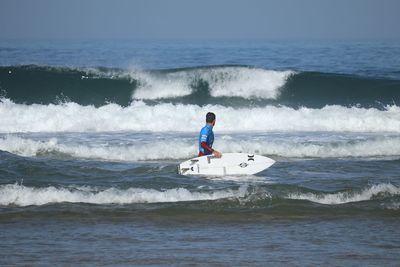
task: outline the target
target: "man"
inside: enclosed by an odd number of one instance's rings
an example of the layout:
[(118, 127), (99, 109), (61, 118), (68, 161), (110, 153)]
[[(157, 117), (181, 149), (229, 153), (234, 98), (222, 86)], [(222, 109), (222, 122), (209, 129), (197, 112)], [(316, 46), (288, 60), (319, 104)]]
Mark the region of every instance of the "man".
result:
[(211, 154), (218, 158), (219, 158), (223, 155), (222, 154), (216, 150), (215, 151), (212, 147), (214, 141), (213, 126), (215, 125), (216, 117), (214, 113), (210, 112), (209, 111), (206, 115), (206, 125), (201, 129), (199, 139), (199, 152), (198, 156), (211, 155)]

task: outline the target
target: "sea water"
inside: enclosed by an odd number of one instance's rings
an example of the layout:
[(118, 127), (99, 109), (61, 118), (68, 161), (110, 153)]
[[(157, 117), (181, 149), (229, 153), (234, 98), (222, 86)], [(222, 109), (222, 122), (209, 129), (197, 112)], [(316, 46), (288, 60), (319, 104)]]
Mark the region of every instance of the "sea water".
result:
[[(400, 44), (393, 42), (300, 42), (279, 41), (124, 41), (38, 41), (32, 42), (0, 41), (0, 265), (184, 265), (272, 265), (397, 266), (400, 262), (400, 71)], [(186, 177), (176, 173), (177, 164), (197, 155), (198, 134), (209, 110), (217, 114), (214, 148), (222, 152), (240, 152), (264, 155), (277, 160), (272, 167), (254, 176)]]

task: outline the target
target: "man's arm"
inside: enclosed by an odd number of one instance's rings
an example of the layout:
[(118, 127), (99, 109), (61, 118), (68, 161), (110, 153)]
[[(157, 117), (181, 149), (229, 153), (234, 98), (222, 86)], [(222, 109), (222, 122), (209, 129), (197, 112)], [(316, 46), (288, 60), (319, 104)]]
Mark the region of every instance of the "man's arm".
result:
[(201, 147), (213, 154), (215, 157), (220, 158), (222, 157), (222, 154), (216, 150), (215, 150), (208, 146), (206, 142), (202, 142), (201, 145)]
[(214, 150), (210, 147), (208, 146), (207, 142), (201, 142), (201, 147), (211, 153), (213, 153)]

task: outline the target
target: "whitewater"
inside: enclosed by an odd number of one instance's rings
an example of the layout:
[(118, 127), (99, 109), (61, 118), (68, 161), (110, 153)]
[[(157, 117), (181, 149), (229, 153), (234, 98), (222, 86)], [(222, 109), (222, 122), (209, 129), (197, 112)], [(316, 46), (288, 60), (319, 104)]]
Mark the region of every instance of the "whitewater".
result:
[[(241, 203), (252, 202), (256, 198), (258, 202), (263, 199), (270, 199), (279, 197), (284, 199), (303, 200), (328, 205), (337, 205), (356, 202), (368, 201), (383, 195), (390, 196), (395, 196), (400, 195), (400, 188), (390, 184), (384, 184), (373, 185), (358, 191), (352, 191), (332, 193), (290, 193), (286, 195), (274, 196), (265, 187), (263, 192), (254, 193), (247, 185), (242, 185), (236, 190), (215, 190), (201, 191), (197, 190), (192, 192), (184, 188), (176, 188), (159, 191), (154, 189), (134, 188), (130, 188), (123, 190), (115, 188), (109, 188), (101, 190), (97, 188), (85, 187), (61, 187), (57, 188), (52, 186), (48, 187), (38, 188), (29, 187), (19, 184), (9, 184), (0, 186), (0, 205), (10, 205), (25, 206), (34, 205), (38, 206), (42, 205), (66, 202), (71, 203), (106, 204), (121, 204), (123, 205), (135, 203), (159, 203), (182, 202), (201, 201), (224, 200), (231, 201), (240, 200)], [(389, 209), (393, 207), (389, 205), (385, 207)]]
[(199, 128), (203, 123), (201, 114), (212, 111), (219, 115), (218, 126), (219, 131), (338, 131), (361, 132), (400, 132), (400, 109), (397, 105), (387, 106), (382, 110), (371, 108), (335, 106), (326, 106), (320, 109), (315, 109), (304, 107), (297, 109), (283, 106), (279, 107), (271, 106), (248, 108), (242, 108), (226, 107), (218, 105), (208, 105), (204, 106), (176, 104), (167, 103), (154, 105), (149, 105), (141, 101), (136, 101), (127, 107), (122, 107), (116, 104), (108, 104), (100, 107), (84, 106), (75, 103), (47, 104), (49, 105), (35, 104), (31, 105), (19, 104), (3, 98), (0, 103), (0, 112), (2, 116), (0, 123), (0, 132), (4, 133), (27, 132), (64, 132), (119, 131), (148, 131), (161, 132), (165, 131), (192, 132)]
[[(42, 156), (49, 157), (53, 156), (100, 160), (117, 161), (173, 160), (183, 160), (194, 156), (197, 152), (196, 141), (194, 137), (189, 135), (163, 135), (163, 140), (156, 136), (149, 134), (136, 136), (131, 134), (130, 136), (125, 136), (126, 140), (118, 143), (112, 142), (93, 142), (89, 144), (81, 140), (76, 140), (71, 143), (73, 136), (67, 136), (63, 138), (48, 137), (38, 140), (11, 135), (0, 136), (0, 149), (17, 155), (29, 157)], [(290, 135), (279, 135), (275, 133), (275, 137), (267, 136), (258, 137), (250, 140), (234, 134), (225, 134), (215, 144), (221, 150), (227, 153), (232, 152), (259, 154), (267, 156), (278, 156), (284, 158), (338, 158), (355, 157), (368, 159), (378, 157), (387, 158), (400, 157), (400, 135), (391, 135), (386, 137), (370, 135), (365, 137), (359, 134), (355, 136), (349, 135), (344, 139), (338, 142), (333, 136), (326, 140), (318, 140), (316, 135), (313, 140), (290, 140)], [(172, 151), (168, 150), (172, 141), (176, 149)], [(135, 143), (135, 139), (141, 141)]]

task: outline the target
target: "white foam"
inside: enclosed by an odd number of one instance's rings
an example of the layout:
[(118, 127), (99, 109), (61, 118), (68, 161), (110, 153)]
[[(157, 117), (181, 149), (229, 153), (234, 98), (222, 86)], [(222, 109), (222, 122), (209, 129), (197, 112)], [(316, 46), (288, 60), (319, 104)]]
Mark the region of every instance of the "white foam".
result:
[(60, 144), (56, 138), (52, 138), (46, 141), (40, 141), (12, 136), (7, 136), (4, 138), (0, 138), (0, 150), (23, 156), (36, 156), (40, 154), (56, 152), (66, 154), (76, 158), (127, 161), (150, 160), (186, 158), (195, 156), (197, 147), (193, 144), (191, 145), (187, 143), (176, 146), (180, 149), (170, 149), (171, 144), (170, 141), (155, 141), (150, 143), (130, 145), (107, 146), (76, 144)]
[(302, 108), (298, 109), (270, 106), (255, 108), (235, 108), (216, 105), (209, 105), (202, 107), (195, 105), (186, 105), (160, 104), (153, 106), (138, 101), (127, 107), (122, 107), (116, 104), (110, 104), (97, 108), (93, 106), (83, 106), (73, 103), (41, 105), (37, 104), (30, 105), (16, 104), (5, 98), (0, 103), (0, 132), (6, 133), (21, 132), (84, 132), (107, 131), (143, 131), (166, 132), (174, 131), (181, 132), (196, 132), (203, 126), (205, 112), (212, 111), (217, 114), (217, 120), (216, 131), (265, 131), (328, 131), (369, 132), (400, 132), (400, 106), (389, 106), (384, 110), (337, 106), (327, 106), (320, 109)]
[(294, 74), (294, 72), (288, 71), (277, 71), (258, 69), (240, 68), (236, 68), (232, 70), (224, 68), (225, 69), (216, 69), (209, 73), (206, 73), (205, 78), (209, 82), (211, 89), (211, 95), (215, 97), (223, 96), (234, 97), (241, 97), (249, 99), (253, 98), (276, 99), (280, 93), (280, 89), (286, 82), (289, 77)]
[[(169, 140), (155, 140), (151, 142), (139, 142), (131, 144), (111, 145), (104, 144), (102, 145), (86, 143), (82, 144), (66, 144), (60, 143), (56, 138), (40, 141), (14, 136), (6, 136), (0, 139), (0, 150), (23, 156), (35, 156), (47, 153), (62, 153), (75, 158), (94, 159), (118, 161), (132, 161), (149, 160), (172, 159), (185, 159), (194, 157), (197, 152), (197, 143), (194, 136), (193, 140), (182, 139), (178, 142)], [(277, 156), (293, 158), (313, 157), (317, 158), (338, 157), (385, 157), (400, 156), (400, 137), (389, 137), (369, 140), (353, 141), (337, 143), (311, 144), (313, 143), (297, 143), (292, 140), (285, 142), (274, 142), (251, 140), (244, 141), (226, 140), (216, 140), (215, 147), (219, 150), (225, 153), (232, 152), (238, 152)], [(170, 149), (172, 141), (176, 149)]]
[(242, 141), (220, 140), (216, 143), (221, 151), (228, 152), (238, 152), (259, 154), (268, 155), (274, 155), (284, 157), (300, 158), (307, 157), (323, 158), (336, 157), (369, 157), (392, 156), (400, 156), (400, 137), (389, 137), (385, 138), (380, 138), (354, 141), (336, 142), (314, 143), (310, 142), (306, 143), (296, 143), (295, 140), (288, 140), (285, 142), (279, 141)]
[(399, 210), (400, 208), (400, 202), (393, 202), (395, 203), (391, 203), (386, 206), (387, 209), (392, 210)]
[(110, 188), (100, 191), (95, 188), (85, 187), (87, 188), (66, 188), (62, 187), (58, 188), (52, 186), (40, 188), (32, 187), (16, 184), (7, 184), (5, 185), (0, 185), (0, 205), (14, 205), (18, 206), (41, 205), (52, 203), (59, 203), (63, 202), (76, 203), (103, 204), (121, 204), (144, 203), (179, 202), (188, 201), (196, 201), (215, 200), (229, 198), (241, 198), (245, 196), (247, 192), (247, 186), (242, 186), (237, 190), (217, 190), (209, 192), (193, 192), (184, 188), (177, 188), (160, 191), (153, 189), (134, 188), (124, 189)]
[(379, 185), (374, 185), (359, 192), (341, 192), (337, 193), (327, 194), (301, 193), (296, 193), (290, 194), (286, 197), (289, 199), (306, 200), (322, 204), (333, 205), (349, 203), (354, 202), (367, 201), (372, 199), (379, 194), (400, 195), (400, 188), (394, 185), (390, 184), (377, 184)]
[(162, 76), (144, 72), (135, 72), (132, 78), (138, 79), (138, 88), (134, 92), (132, 97), (135, 99), (157, 99), (178, 97), (183, 96), (189, 95), (193, 92), (190, 85), (192, 81), (185, 73), (179, 72), (169, 73)]
[(131, 78), (137, 80), (139, 84), (138, 88), (133, 92), (133, 99), (156, 99), (183, 96), (190, 95), (193, 91), (192, 85), (200, 81), (208, 83), (210, 94), (215, 97), (240, 97), (250, 99), (254, 98), (275, 99), (279, 96), (279, 89), (285, 84), (287, 80), (294, 72), (292, 71), (278, 71), (235, 66), (237, 67), (218, 67), (203, 69), (198, 69), (184, 70), (167, 73), (154, 73), (135, 71), (130, 73)]

